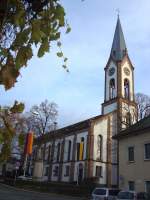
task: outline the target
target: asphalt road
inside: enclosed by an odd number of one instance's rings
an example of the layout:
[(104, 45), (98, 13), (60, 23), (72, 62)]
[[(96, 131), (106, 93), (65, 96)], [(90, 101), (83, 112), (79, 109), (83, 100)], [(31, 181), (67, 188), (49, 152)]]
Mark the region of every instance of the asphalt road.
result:
[(73, 197), (60, 195), (55, 194), (51, 194), (36, 192), (29, 191), (20, 189), (5, 185), (1, 184), (0, 185), (0, 200), (85, 200), (82, 198)]

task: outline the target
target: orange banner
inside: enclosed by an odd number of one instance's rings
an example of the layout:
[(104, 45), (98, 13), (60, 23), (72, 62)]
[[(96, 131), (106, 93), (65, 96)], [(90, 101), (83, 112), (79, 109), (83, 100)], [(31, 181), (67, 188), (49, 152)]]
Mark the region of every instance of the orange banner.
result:
[(32, 154), (33, 138), (33, 133), (31, 132), (28, 133), (27, 147), (27, 154)]

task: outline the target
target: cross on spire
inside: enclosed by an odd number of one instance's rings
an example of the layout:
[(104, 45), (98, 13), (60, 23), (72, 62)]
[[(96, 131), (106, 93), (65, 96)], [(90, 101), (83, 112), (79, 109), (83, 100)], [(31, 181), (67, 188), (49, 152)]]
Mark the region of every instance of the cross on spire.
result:
[(120, 9), (118, 7), (116, 10), (118, 18), (119, 18), (120, 13)]

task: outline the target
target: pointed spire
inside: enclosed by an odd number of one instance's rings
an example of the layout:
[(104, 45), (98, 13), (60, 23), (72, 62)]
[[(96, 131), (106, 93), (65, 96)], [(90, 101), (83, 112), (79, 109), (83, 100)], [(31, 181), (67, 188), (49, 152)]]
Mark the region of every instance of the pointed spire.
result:
[(114, 36), (112, 47), (111, 50), (111, 56), (117, 61), (122, 60), (127, 51), (127, 50), (124, 37), (120, 21), (119, 14), (118, 15), (117, 23)]

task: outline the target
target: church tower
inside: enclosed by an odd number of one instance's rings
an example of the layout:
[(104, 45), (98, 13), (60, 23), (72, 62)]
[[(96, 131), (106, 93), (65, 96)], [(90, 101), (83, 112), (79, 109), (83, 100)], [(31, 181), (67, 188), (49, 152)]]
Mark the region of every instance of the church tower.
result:
[(121, 25), (119, 15), (118, 17), (115, 32), (109, 59), (105, 68), (105, 83), (104, 102), (102, 105), (102, 114), (105, 115), (114, 112), (118, 113), (117, 114), (117, 124), (118, 130), (121, 130), (132, 124), (136, 122), (137, 116), (137, 108), (134, 97), (134, 68), (129, 57)]

